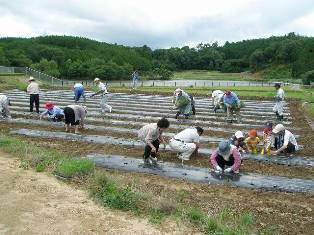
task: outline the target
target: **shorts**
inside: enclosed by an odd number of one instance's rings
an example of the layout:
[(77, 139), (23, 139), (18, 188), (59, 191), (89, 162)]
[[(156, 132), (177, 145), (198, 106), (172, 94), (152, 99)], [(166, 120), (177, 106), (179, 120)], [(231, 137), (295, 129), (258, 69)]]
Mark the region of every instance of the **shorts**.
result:
[(72, 126), (79, 125), (79, 120), (77, 121), (75, 121), (75, 113), (73, 109), (69, 107), (65, 107), (67, 108), (64, 108), (64, 114), (65, 120), (65, 124), (71, 124)]

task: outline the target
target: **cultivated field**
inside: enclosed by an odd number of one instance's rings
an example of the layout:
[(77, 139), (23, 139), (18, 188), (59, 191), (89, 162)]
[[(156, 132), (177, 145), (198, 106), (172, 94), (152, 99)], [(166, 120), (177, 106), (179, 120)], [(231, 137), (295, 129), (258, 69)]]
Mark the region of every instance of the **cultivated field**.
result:
[[(239, 181), (221, 181), (213, 179), (208, 172), (210, 154), (220, 140), (230, 137), (237, 129), (246, 132), (253, 128), (258, 129), (261, 134), (265, 122), (274, 119), (272, 111), (273, 101), (248, 99), (244, 101), (246, 106), (242, 111), (242, 123), (227, 124), (223, 113), (214, 113), (210, 108), (211, 100), (206, 97), (195, 97), (197, 115), (189, 120), (177, 120), (173, 118), (175, 113), (171, 108), (171, 97), (159, 95), (117, 93), (111, 94), (109, 104), (114, 108), (112, 113), (100, 114), (99, 98), (88, 99), (86, 103), (88, 110), (86, 130), (80, 135), (65, 133), (62, 124), (39, 120), (37, 115), (29, 115), (28, 110), (28, 96), (23, 92), (15, 90), (6, 92), (11, 99), (13, 120), (0, 122), (1, 133), (7, 135), (13, 135), (22, 140), (38, 146), (55, 149), (70, 156), (87, 157), (96, 162), (99, 171), (105, 171), (112, 175), (135, 181), (138, 186), (155, 195), (176, 194), (182, 191), (186, 192), (185, 201), (189, 204), (199, 208), (208, 215), (217, 215), (226, 209), (230, 210), (230, 214), (252, 213), (256, 221), (256, 228), (260, 231), (266, 228), (271, 228), (267, 234), (310, 234), (314, 228), (313, 221), (314, 199), (313, 195), (314, 187), (314, 147), (313, 133), (300, 109), (300, 104), (296, 101), (286, 102), (285, 107), (286, 118), (283, 124), (291, 131), (298, 136), (298, 143), (304, 148), (292, 157), (273, 157), (262, 155), (243, 155), (243, 163), (241, 169), (241, 176)], [(201, 140), (201, 148), (198, 156), (193, 156), (182, 169), (181, 161), (177, 159), (176, 154), (169, 151), (169, 147), (161, 151), (159, 160), (162, 170), (154, 169), (143, 169), (140, 162), (143, 150), (143, 144), (137, 140), (137, 130), (146, 123), (155, 122), (162, 116), (168, 117), (170, 122), (170, 128), (164, 135), (169, 139), (180, 130), (192, 126), (202, 126), (205, 132)], [(69, 91), (50, 91), (41, 94), (41, 104), (50, 100), (60, 107), (73, 103), (73, 94)]]

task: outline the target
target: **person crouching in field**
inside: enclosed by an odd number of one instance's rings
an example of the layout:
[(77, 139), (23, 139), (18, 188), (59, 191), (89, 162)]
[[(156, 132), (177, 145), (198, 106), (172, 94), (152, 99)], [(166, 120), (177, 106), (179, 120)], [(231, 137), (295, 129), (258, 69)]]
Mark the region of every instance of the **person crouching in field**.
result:
[(203, 133), (203, 129), (200, 127), (196, 127), (194, 128), (188, 128), (182, 131), (177, 134), (170, 140), (169, 144), (172, 150), (173, 150), (178, 153), (178, 158), (182, 160), (182, 161), (186, 160), (190, 160), (190, 157), (195, 151), (196, 153), (199, 147), (199, 141), (200, 137)]
[(69, 128), (71, 123), (71, 126), (74, 126), (75, 130), (75, 134), (80, 134), (80, 133), (79, 129), (83, 129), (84, 127), (84, 122), (87, 112), (86, 108), (85, 106), (77, 105), (68, 105), (68, 106), (64, 108), (65, 125), (66, 131), (67, 132), (71, 131), (70, 130)]
[(236, 147), (239, 151), (240, 152), (245, 153), (247, 149), (246, 147), (244, 135), (242, 131), (236, 131), (234, 135), (230, 138), (230, 143), (235, 146), (236, 146)]
[(166, 118), (162, 118), (156, 123), (154, 123), (148, 124), (141, 128), (138, 133), (138, 138), (143, 141), (146, 145), (145, 146), (143, 157), (144, 161), (144, 166), (148, 166), (151, 164), (150, 161), (151, 160), (153, 166), (157, 166), (157, 159), (158, 151), (160, 143), (167, 144), (162, 136), (163, 131), (169, 128), (170, 123), (169, 122)]
[(174, 105), (177, 110), (178, 108), (178, 111), (176, 115), (175, 116), (176, 120), (180, 115), (182, 115), (186, 118), (187, 118), (192, 115), (193, 111), (192, 110), (192, 102), (188, 94), (186, 93), (182, 90), (178, 88), (178, 89), (175, 90), (173, 100)]
[(261, 154), (263, 155), (265, 154), (270, 155), (270, 150), (272, 142), (271, 138), (273, 123), (271, 122), (267, 122), (265, 125), (263, 132), (263, 138), (262, 142), (261, 142), (263, 146), (262, 147)]
[(276, 150), (272, 150), (269, 152), (273, 155), (277, 155), (281, 153), (285, 153), (292, 154), (296, 152), (299, 148), (294, 135), (289, 131), (281, 124), (277, 124), (272, 131), (272, 144)]
[(47, 102), (45, 105), (45, 107), (46, 111), (42, 112), (40, 116), (40, 120), (41, 119), (45, 116), (49, 117), (47, 118), (55, 122), (61, 122), (64, 117), (64, 111), (60, 108), (56, 106), (52, 103), (51, 102)]
[(239, 122), (241, 122), (240, 110), (241, 108), (241, 103), (239, 99), (235, 93), (230, 91), (226, 91), (226, 92), (223, 99), (224, 99), (224, 105), (226, 109), (227, 113), (227, 120), (232, 122), (232, 116), (235, 112), (238, 123)]
[(246, 138), (244, 142), (245, 142), (246, 146), (247, 149), (249, 153), (256, 154), (257, 154), (257, 147), (260, 141), (259, 137), (257, 135), (257, 130), (250, 130), (249, 133), (249, 137)]
[(224, 92), (220, 90), (213, 90), (211, 95), (212, 99), (212, 104), (215, 114), (218, 109), (223, 109), (224, 104), (223, 103)]
[(9, 98), (5, 95), (0, 95), (0, 117), (3, 118), (9, 118), (9, 119), (11, 118), (10, 113), (10, 111), (9, 106), (11, 105), (10, 102)]
[(219, 174), (222, 173), (239, 173), (239, 169), (241, 164), (241, 155), (237, 148), (233, 145), (231, 144), (229, 140), (224, 140), (219, 143), (219, 148), (214, 151), (213, 152), (210, 158), (211, 163), (214, 169), (215, 173)]
[(75, 83), (73, 87), (74, 93), (74, 99), (76, 104), (80, 99), (81, 95), (83, 97), (84, 101), (85, 102), (86, 102), (86, 98), (84, 92), (84, 87), (82, 83), (76, 82), (78, 83)]

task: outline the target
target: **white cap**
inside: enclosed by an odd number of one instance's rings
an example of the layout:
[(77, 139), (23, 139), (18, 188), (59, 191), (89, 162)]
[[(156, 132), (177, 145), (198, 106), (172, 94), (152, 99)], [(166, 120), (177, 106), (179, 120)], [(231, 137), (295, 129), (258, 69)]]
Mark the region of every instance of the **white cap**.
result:
[(175, 90), (175, 94), (176, 93), (182, 92), (182, 89), (178, 88)]
[(244, 138), (244, 135), (242, 131), (237, 131), (236, 133), (235, 131), (235, 136), (237, 139), (242, 138)]
[(277, 124), (272, 131), (272, 132), (276, 134), (280, 132), (285, 130), (285, 127), (281, 124)]
[(94, 81), (95, 82), (100, 81), (100, 79), (99, 78), (95, 78)]
[(34, 81), (35, 80), (34, 77), (30, 76), (30, 77), (28, 81)]

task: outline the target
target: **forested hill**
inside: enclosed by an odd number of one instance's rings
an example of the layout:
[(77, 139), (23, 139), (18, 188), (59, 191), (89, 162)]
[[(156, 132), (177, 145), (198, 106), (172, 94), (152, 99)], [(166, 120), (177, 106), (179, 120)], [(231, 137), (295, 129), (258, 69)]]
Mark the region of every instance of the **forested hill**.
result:
[(217, 43), (207, 44), (200, 44), (194, 48), (184, 47), (180, 48), (160, 49), (153, 50), (146, 46), (140, 47), (129, 47), (99, 42), (85, 38), (66, 36), (46, 36), (27, 39), (21, 38), (0, 38), (0, 65), (17, 66), (30, 66), (58, 77), (71, 78), (86, 78), (99, 77), (109, 79), (128, 79), (133, 70), (137, 69), (143, 74), (147, 74), (155, 78), (167, 78), (172, 74), (168, 71), (197, 69), (216, 70), (224, 72), (261, 71), (266, 75), (275, 74), (286, 77), (297, 78), (310, 74), (314, 74), (314, 38), (300, 36), (290, 33), (288, 35), (263, 39), (255, 39), (232, 43), (227, 42), (221, 47)]

